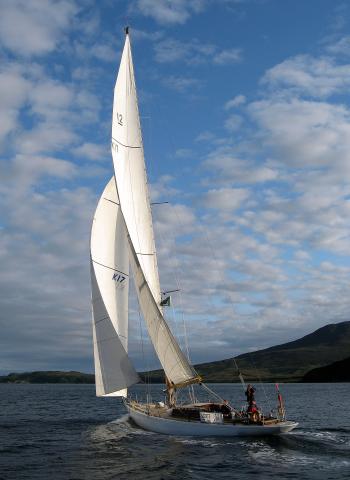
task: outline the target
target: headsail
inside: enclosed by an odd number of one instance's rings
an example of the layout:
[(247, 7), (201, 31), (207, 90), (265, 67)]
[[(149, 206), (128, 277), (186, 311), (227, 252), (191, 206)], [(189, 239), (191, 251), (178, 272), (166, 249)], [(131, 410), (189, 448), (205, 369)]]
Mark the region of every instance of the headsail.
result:
[(166, 374), (167, 378), (177, 386), (181, 386), (200, 381), (200, 379), (184, 355), (165, 320), (161, 311), (153, 296), (145, 277), (130, 237), (129, 238), (130, 261), (139, 302), (150, 336), (158, 357)]
[(112, 132), (112, 151), (116, 182), (121, 207), (129, 237), (129, 250), (132, 269), (140, 306), (154, 347), (168, 379), (176, 385), (183, 385), (196, 382), (199, 378), (181, 351), (164, 318), (160, 308), (161, 296), (149, 196), (144, 158), (133, 65), (129, 37), (127, 33), (114, 93), (114, 98)]
[(129, 258), (125, 225), (119, 205), (119, 201), (113, 177), (106, 186), (97, 207), (92, 227), (91, 238), (91, 272), (93, 315), (94, 351), (96, 386), (96, 396), (111, 394), (117, 396), (126, 396), (126, 387), (138, 382), (139, 378), (127, 355), (128, 325)]

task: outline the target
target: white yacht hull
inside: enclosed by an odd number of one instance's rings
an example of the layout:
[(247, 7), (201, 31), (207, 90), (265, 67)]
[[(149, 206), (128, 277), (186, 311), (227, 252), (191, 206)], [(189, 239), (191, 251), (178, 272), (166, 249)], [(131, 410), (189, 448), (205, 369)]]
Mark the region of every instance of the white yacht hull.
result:
[(271, 425), (253, 425), (231, 424), (215, 424), (203, 423), (199, 421), (185, 421), (177, 419), (168, 418), (164, 418), (146, 414), (129, 406), (127, 406), (131, 418), (137, 425), (146, 430), (162, 434), (184, 436), (204, 436), (202, 437), (217, 436), (229, 437), (238, 436), (261, 436), (281, 434), (287, 433), (295, 428), (299, 424), (294, 422), (286, 421)]

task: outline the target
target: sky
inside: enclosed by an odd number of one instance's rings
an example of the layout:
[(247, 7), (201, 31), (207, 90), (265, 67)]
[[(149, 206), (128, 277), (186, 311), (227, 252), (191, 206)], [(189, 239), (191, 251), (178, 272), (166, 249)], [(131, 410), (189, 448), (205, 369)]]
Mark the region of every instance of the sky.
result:
[[(130, 26), (149, 185), (153, 202), (170, 202), (152, 207), (162, 290), (181, 289), (172, 295), (175, 307), (168, 310), (168, 320), (184, 348), (184, 322), (193, 363), (216, 360), (294, 340), (324, 325), (349, 320), (350, 108), (350, 4), (340, 0), (149, 0), (0, 0), (0, 262), (0, 371), (63, 370), (93, 371), (89, 263), (89, 234), (96, 203), (112, 173), (110, 142), (113, 89), (124, 39), (123, 26)], [(138, 369), (157, 367), (131, 291), (130, 308), (130, 353)]]

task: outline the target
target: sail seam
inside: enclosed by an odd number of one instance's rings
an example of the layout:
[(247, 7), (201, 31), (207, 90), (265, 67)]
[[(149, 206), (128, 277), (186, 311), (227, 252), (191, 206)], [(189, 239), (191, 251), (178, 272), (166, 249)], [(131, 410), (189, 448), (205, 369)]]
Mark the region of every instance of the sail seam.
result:
[[(156, 308), (156, 312), (157, 317), (163, 319), (163, 326), (166, 332), (168, 338), (168, 342), (166, 347), (164, 351), (164, 359), (170, 346), (172, 351), (177, 354), (178, 360), (176, 363), (170, 370), (171, 372), (178, 365), (181, 369), (183, 374), (187, 377), (187, 381), (193, 380), (197, 375), (194, 369), (187, 361), (178, 345), (175, 346), (172, 341), (174, 338), (169, 326), (166, 321), (160, 310), (158, 305), (152, 294), (149, 302), (154, 302)], [(142, 288), (146, 287), (150, 292), (150, 288), (142, 270), (139, 260), (133, 247), (131, 238), (128, 232), (127, 235), (130, 251), (135, 254), (132, 257), (136, 265), (140, 267), (142, 276), (143, 277)], [(159, 350), (159, 346), (158, 348), (159, 340), (158, 336), (161, 328), (161, 322), (156, 327), (154, 343), (157, 353)], [(142, 290), (139, 286), (139, 292)]]
[(92, 262), (104, 267), (108, 269), (110, 269), (117, 272), (122, 274), (128, 277), (129, 275), (124, 272), (113, 267), (110, 267), (94, 260), (92, 258)]
[(103, 342), (104, 342), (120, 337), (116, 334), (112, 336), (104, 339), (97, 340), (97, 342), (95, 343), (99, 344)]
[(95, 325), (99, 323), (108, 319), (109, 321), (110, 319), (110, 317), (108, 316), (106, 316), (98, 320), (95, 320)]
[[(124, 221), (129, 250), (129, 257), (132, 267), (137, 296), (150, 337), (166, 375), (171, 371), (170, 380), (176, 384), (192, 383), (195, 379), (195, 371), (186, 358), (178, 344), (166, 320), (160, 305), (160, 290), (156, 251), (146, 169), (143, 154), (143, 145), (132, 59), (128, 36), (123, 53), (114, 93), (112, 137), (112, 152), (115, 174), (116, 189), (119, 197), (121, 216)], [(116, 139), (115, 136), (122, 136), (124, 144)], [(129, 141), (138, 142), (139, 146), (129, 145)], [(142, 250), (152, 250), (152, 252), (142, 253)], [(117, 124), (125, 128), (120, 130)]]
[(112, 136), (112, 140), (113, 140), (120, 145), (126, 148), (139, 149), (143, 148), (140, 146), (134, 146), (126, 145), (119, 141), (113, 137)]
[(118, 203), (114, 201), (107, 198), (103, 197), (103, 199), (119, 206), (120, 206), (120, 203)]

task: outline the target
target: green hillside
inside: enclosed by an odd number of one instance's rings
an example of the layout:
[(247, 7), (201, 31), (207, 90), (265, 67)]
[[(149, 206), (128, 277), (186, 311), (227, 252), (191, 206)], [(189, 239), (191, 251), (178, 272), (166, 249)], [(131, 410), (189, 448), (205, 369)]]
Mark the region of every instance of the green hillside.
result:
[(40, 384), (51, 383), (70, 383), (79, 384), (88, 383), (92, 384), (95, 383), (95, 378), (93, 374), (87, 374), (74, 371), (67, 372), (57, 371), (35, 371), (37, 372), (14, 373), (10, 373), (9, 375), (0, 377), (0, 383), (36, 383)]
[[(307, 372), (315, 368), (327, 365), (336, 361), (342, 360), (350, 355), (350, 321), (327, 325), (297, 340), (247, 354), (240, 355), (235, 358), (239, 368), (248, 381), (256, 381), (260, 379), (267, 382), (274, 381), (283, 381), (287, 382), (300, 381)], [(233, 359), (223, 360), (195, 365), (196, 369), (206, 382), (221, 383), (238, 381), (237, 374)], [(150, 373), (151, 381), (158, 382), (163, 382), (164, 377), (161, 369)]]
[(326, 366), (314, 369), (306, 373), (303, 378), (303, 382), (350, 382), (350, 357), (343, 360), (338, 361)]
[[(235, 358), (240, 370), (248, 381), (256, 381), (261, 380), (267, 382), (282, 381), (286, 382), (305, 381), (350, 381), (346, 373), (338, 380), (333, 380), (336, 370), (349, 371), (350, 341), (350, 321), (336, 324), (329, 324), (295, 341), (246, 354), (239, 355)], [(0, 377), (0, 383), (94, 383), (94, 375), (77, 372), (43, 371), (25, 373), (12, 373), (6, 376)], [(196, 369), (207, 383), (229, 383), (238, 381), (237, 373), (233, 358), (224, 360), (195, 365)], [(164, 383), (164, 374), (162, 370), (157, 370), (149, 373), (150, 381), (156, 383)], [(334, 367), (331, 364), (344, 360), (345, 361)], [(307, 375), (313, 375), (320, 380), (313, 380)], [(327, 367), (323, 370), (315, 372), (320, 367)], [(141, 376), (144, 380), (147, 374), (143, 372)]]

